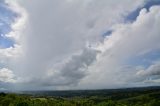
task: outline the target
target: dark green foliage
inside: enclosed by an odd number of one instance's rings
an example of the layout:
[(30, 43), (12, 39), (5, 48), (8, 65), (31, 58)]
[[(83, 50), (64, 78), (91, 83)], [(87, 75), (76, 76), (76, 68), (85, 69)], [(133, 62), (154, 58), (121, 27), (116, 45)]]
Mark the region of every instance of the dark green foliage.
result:
[(160, 88), (159, 90), (155, 89), (157, 90), (148, 90), (134, 91), (136, 90), (128, 91), (115, 91), (111, 93), (107, 93), (109, 94), (107, 96), (105, 92), (99, 91), (102, 92), (98, 94), (98, 89), (95, 94), (95, 95), (88, 93), (89, 94), (88, 97), (85, 93), (85, 97), (82, 93), (81, 95), (83, 96), (72, 96), (68, 95), (68, 97), (59, 96), (55, 97), (51, 96), (37, 96), (39, 95), (33, 96), (26, 95), (10, 94), (0, 93), (0, 106), (160, 106)]
[(28, 106), (28, 103), (26, 102), (20, 102), (16, 105), (19, 106)]
[(160, 99), (159, 101), (155, 100), (154, 100), (150, 102), (150, 106), (160, 106)]
[(6, 94), (2, 92), (3, 93), (0, 93), (1, 98), (2, 97), (6, 96)]

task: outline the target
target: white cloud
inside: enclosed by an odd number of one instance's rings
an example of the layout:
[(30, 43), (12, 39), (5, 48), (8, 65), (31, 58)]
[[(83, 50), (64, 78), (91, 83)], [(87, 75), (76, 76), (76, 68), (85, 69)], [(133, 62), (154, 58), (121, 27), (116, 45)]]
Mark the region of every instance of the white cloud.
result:
[[(1, 88), (9, 89), (7, 87), (11, 88), (8, 86), (17, 83), (19, 78), (14, 74), (14, 70), (10, 70), (8, 69), (12, 69), (13, 65), (14, 62), (18, 61), (19, 57), (25, 56), (23, 54), (22, 44), (22, 40), (23, 36), (22, 37), (22, 32), (24, 28), (27, 18), (26, 12), (20, 7), (16, 1), (10, 0), (4, 0), (3, 4), (4, 3), (6, 3), (8, 7), (8, 9), (10, 9), (17, 14), (18, 14), (18, 16), (15, 20), (15, 22), (11, 24), (11, 29), (13, 30), (9, 33), (5, 35), (2, 36), (5, 36), (7, 40), (8, 38), (14, 40), (15, 44), (12, 46), (8, 48), (0, 48), (0, 82)], [(10, 18), (9, 16), (8, 18)]]
[(160, 62), (157, 62), (151, 65), (149, 66), (151, 67), (146, 68), (148, 69), (138, 71), (137, 74), (138, 75), (142, 76), (143, 77), (148, 77), (156, 75), (160, 75)]
[[(12, 0), (4, 0), (4, 3), (6, 3), (8, 7), (8, 9), (9, 9), (16, 13), (17, 15), (18, 13), (18, 17), (16, 17), (14, 23), (11, 24), (11, 32), (7, 33), (9, 34), (3, 35), (6, 39), (11, 39), (16, 43), (12, 45), (14, 46), (12, 46), (8, 48), (0, 48), (0, 64), (5, 64), (5, 66), (9, 66), (10, 65), (10, 61), (17, 59), (19, 59), (17, 58), (23, 56), (23, 47), (22, 49), (23, 34), (24, 28), (27, 21), (27, 14), (23, 8), (19, 6), (17, 2)], [(8, 18), (10, 18), (9, 16)]]
[(6, 58), (6, 59), (10, 59), (15, 58), (21, 55), (22, 53), (21, 48), (22, 47), (18, 45), (14, 45), (14, 47), (4, 48), (5, 49), (0, 49), (0, 57), (2, 60)]
[[(143, 3), (143, 1), (133, 2), (125, 0), (121, 2), (104, 1), (100, 2), (96, 1), (87, 1), (89, 2), (79, 0), (70, 2), (70, 3), (63, 1), (53, 0), (55, 1), (47, 0), (39, 2), (38, 0), (32, 1), (32, 4), (26, 0), (20, 2), (25, 9), (28, 14), (29, 18), (29, 23), (26, 30), (25, 37), (25, 49), (24, 47), (26, 58), (24, 58), (23, 62), (19, 63), (25, 69), (21, 70), (17, 70), (17, 72), (21, 77), (25, 73), (26, 76), (30, 76), (32, 80), (37, 79), (41, 79), (44, 80), (39, 82), (43, 84), (46, 75), (46, 71), (51, 70), (55, 65), (59, 63), (63, 63), (69, 58), (73, 58), (75, 53), (82, 51), (86, 48), (86, 43), (88, 42), (94, 45), (102, 39), (103, 39), (102, 34), (111, 26), (115, 23), (121, 22), (123, 19), (121, 15), (126, 14), (136, 8)], [(59, 83), (61, 82), (61, 78), (68, 82), (78, 82), (86, 76), (79, 78), (76, 74), (81, 67), (82, 63), (86, 63), (88, 61), (87, 57), (85, 61), (77, 57), (77, 60), (72, 60), (64, 65), (60, 66), (64, 68), (58, 70), (61, 74), (57, 75), (56, 73), (51, 80), (56, 81)], [(78, 79), (65, 78), (68, 76), (67, 72), (71, 75), (73, 74)], [(72, 69), (73, 65), (79, 69), (76, 70)], [(112, 8), (113, 6), (119, 8), (114, 10)], [(87, 69), (86, 72), (80, 74), (88, 73)], [(83, 57), (83, 54), (78, 57)], [(132, 4), (129, 7), (128, 4)], [(65, 70), (66, 67), (69, 70)], [(54, 82), (50, 81), (52, 85), (52, 83)], [(93, 57), (96, 58), (96, 55)]]
[(28, 16), (24, 8), (21, 7), (16, 1), (10, 0), (4, 0), (6, 1), (4, 2), (8, 4), (8, 8), (12, 10), (14, 12), (18, 14), (18, 16), (15, 20), (15, 22), (11, 25), (12, 31), (8, 34), (5, 36), (11, 38), (14, 40), (15, 40), (16, 43), (20, 43), (20, 41), (23, 37), (23, 32), (25, 28), (25, 23), (26, 25)]
[(15, 77), (15, 76), (11, 70), (5, 68), (1, 68), (3, 69), (0, 69), (0, 82), (11, 83), (15, 83), (16, 82)]
[[(154, 6), (152, 7), (151, 7), (149, 12), (148, 12), (144, 9), (141, 10), (140, 14), (137, 18), (135, 22), (127, 24), (119, 24), (113, 27), (114, 31), (111, 36), (107, 37), (104, 41), (105, 42), (101, 44), (96, 48), (102, 51), (102, 53), (99, 57), (99, 59), (96, 64), (91, 67), (90, 71), (90, 75), (83, 79), (83, 80), (80, 85), (81, 86), (83, 85), (89, 87), (103, 88), (110, 87), (121, 87), (136, 86), (135, 84), (139, 83), (143, 83), (142, 78), (138, 77), (137, 77), (136, 73), (140, 70), (136, 69), (140, 66), (132, 66), (132, 64), (128, 64), (127, 60), (128, 61), (132, 61), (130, 59), (140, 55), (146, 55), (141, 53), (148, 53), (155, 50), (159, 50), (160, 44), (159, 42), (160, 38), (159, 34), (160, 32), (159, 28), (160, 24), (160, 20), (157, 18), (160, 14), (160, 7), (158, 6)], [(93, 82), (93, 79), (97, 79), (95, 80)]]
[[(130, 66), (126, 61), (131, 58), (138, 55), (143, 55), (144, 53), (159, 49), (160, 45), (159, 40), (160, 40), (159, 31), (160, 22), (159, 18), (160, 14), (160, 7), (158, 6), (152, 7), (148, 13), (144, 8), (141, 11), (135, 22), (131, 23), (123, 23), (123, 16), (134, 10), (138, 7), (143, 4), (143, 0), (136, 1), (122, 0), (121, 1), (105, 0), (100, 1), (94, 0), (68, 0), (64, 1), (56, 0), (35, 0), (31, 2), (27, 0), (17, 1), (24, 8), (19, 11), (24, 17), (18, 23), (18, 27), (13, 25), (13, 29), (21, 36), (15, 37), (18, 35), (13, 31), (16, 35), (12, 34), (17, 41), (18, 46), (20, 50), (16, 50), (12, 53), (0, 50), (0, 53), (7, 57), (18, 54), (18, 57), (10, 60), (7, 64), (8, 67), (11, 67), (16, 76), (20, 76), (16, 86), (25, 86), (25, 88), (32, 86), (36, 89), (36, 87), (48, 87), (61, 89), (66, 88), (73, 88), (77, 89), (82, 88), (106, 88), (126, 86), (132, 86), (132, 84), (137, 77), (136, 73), (140, 70), (135, 66)], [(105, 38), (101, 35), (109, 29), (113, 29), (113, 33), (104, 39)], [(8, 50), (13, 52), (15, 48), (7, 48)], [(89, 48), (85, 46), (89, 41)], [(23, 26), (25, 26), (25, 30), (22, 30)], [(15, 51), (20, 51), (21, 55)], [(116, 10), (112, 8), (116, 6)]]

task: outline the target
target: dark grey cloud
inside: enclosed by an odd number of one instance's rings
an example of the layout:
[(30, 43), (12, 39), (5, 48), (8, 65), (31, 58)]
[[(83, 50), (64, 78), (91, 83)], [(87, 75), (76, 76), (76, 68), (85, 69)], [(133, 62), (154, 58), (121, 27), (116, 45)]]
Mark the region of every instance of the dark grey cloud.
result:
[(66, 60), (58, 64), (52, 68), (47, 72), (46, 73), (43, 78), (34, 78), (32, 79), (28, 82), (26, 83), (31, 83), (42, 86), (51, 86), (55, 85), (59, 86), (70, 85), (78, 84), (80, 80), (84, 78), (88, 73), (87, 70), (92, 63), (96, 62), (98, 52), (99, 53), (101, 52), (91, 48), (85, 48), (85, 49), (80, 52), (81, 53), (75, 54), (74, 54)]
[(60, 75), (61, 75), (72, 84), (78, 84), (76, 83), (80, 81), (78, 80), (80, 80), (84, 77), (86, 76), (88, 67), (95, 61), (96, 61), (97, 55), (99, 51), (90, 49), (84, 49), (81, 54), (77, 55), (73, 55), (62, 67), (60, 70)]

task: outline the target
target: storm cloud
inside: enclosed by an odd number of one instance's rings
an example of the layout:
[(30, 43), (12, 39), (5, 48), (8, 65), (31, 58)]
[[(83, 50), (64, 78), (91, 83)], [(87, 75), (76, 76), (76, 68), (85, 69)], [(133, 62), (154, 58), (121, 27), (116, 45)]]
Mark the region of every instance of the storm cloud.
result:
[[(4, 2), (0, 2), (8, 4), (8, 8), (12, 9), (18, 16), (10, 26), (11, 28), (8, 34), (4, 34), (5, 37), (15, 42), (10, 47), (0, 48), (0, 84), (5, 83), (13, 89), (83, 89), (90, 88), (90, 89), (119, 87), (138, 86), (137, 83), (139, 84), (144, 83), (144, 79), (149, 76), (157, 75), (159, 74), (159, 66), (153, 63), (160, 60), (158, 55), (156, 60), (153, 58), (148, 60), (154, 51), (159, 52), (160, 48), (159, 39), (160, 41), (159, 30), (160, 22), (159, 18), (160, 14), (160, 5), (152, 6), (149, 9), (145, 7), (148, 2), (144, 0), (135, 1), (127, 0), (116, 1), (110, 0), (104, 0), (100, 1), (94, 0), (43, 0), (41, 1), (37, 0), (31, 1), (25, 0), (19, 1), (21, 0), (10, 1), (12, 0), (7, 0)], [(136, 13), (136, 19), (130, 22), (126, 17), (132, 13), (139, 8), (138, 16)], [(7, 85), (2, 87), (3, 88), (8, 89)], [(136, 58), (141, 56), (142, 60)], [(145, 54), (149, 54), (147, 58)], [(148, 85), (151, 83), (147, 83), (144, 85)], [(7, 17), (12, 18), (12, 15)], [(156, 78), (159, 79), (158, 75)]]

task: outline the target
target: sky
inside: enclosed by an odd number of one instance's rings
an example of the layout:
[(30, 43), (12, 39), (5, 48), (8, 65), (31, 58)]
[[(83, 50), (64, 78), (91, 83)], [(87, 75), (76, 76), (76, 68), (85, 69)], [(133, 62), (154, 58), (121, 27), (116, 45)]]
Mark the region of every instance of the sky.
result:
[(160, 37), (160, 0), (82, 0), (34, 0), (30, 1), (26, 0), (0, 0), (0, 90), (62, 90), (85, 89), (104, 89), (149, 86), (160, 86)]

